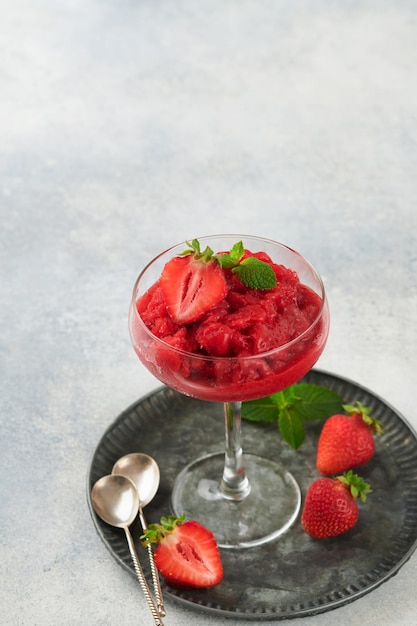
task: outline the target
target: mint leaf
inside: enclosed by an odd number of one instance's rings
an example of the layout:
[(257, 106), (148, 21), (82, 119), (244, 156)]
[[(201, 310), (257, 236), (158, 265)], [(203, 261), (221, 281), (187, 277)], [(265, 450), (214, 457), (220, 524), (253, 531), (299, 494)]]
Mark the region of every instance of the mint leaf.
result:
[(295, 395), (300, 401), (297, 406), (297, 410), (300, 418), (306, 421), (311, 421), (328, 417), (334, 414), (343, 412), (343, 406), (341, 397), (338, 393), (323, 386), (303, 383), (300, 383), (293, 386)]
[(236, 263), (230, 255), (231, 254), (224, 254), (220, 255), (216, 255), (215, 257), (219, 263), (222, 268), (227, 269), (231, 269), (235, 268), (237, 264)]
[(277, 423), (281, 435), (288, 444), (295, 449), (299, 448), (305, 437), (305, 432), (303, 424), (295, 408), (301, 400), (293, 396), (292, 388), (288, 388), (285, 392), (279, 392), (270, 396), (258, 400), (248, 401), (242, 403), (241, 415), (243, 419), (256, 422), (273, 423)]
[(245, 251), (242, 240), (234, 244), (229, 254), (230, 258), (237, 264), (239, 263), (243, 256)]
[(276, 275), (269, 263), (262, 261), (256, 257), (248, 257), (242, 260), (245, 252), (242, 240), (233, 245), (229, 253), (223, 253), (214, 255), (214, 257), (222, 268), (230, 270), (237, 275), (240, 281), (247, 286), (254, 289), (273, 289), (276, 285)]
[(215, 255), (215, 257), (222, 268), (228, 269), (232, 269), (236, 267), (239, 263), (244, 254), (244, 249), (243, 242), (241, 241), (233, 245), (233, 246), (229, 253), (226, 253)]
[(303, 423), (299, 416), (296, 412), (289, 410), (279, 411), (279, 416), (278, 425), (280, 433), (284, 440), (294, 449), (298, 449), (304, 440), (305, 438), (305, 431)]
[(279, 416), (279, 410), (277, 404), (271, 396), (257, 400), (242, 402), (241, 417), (249, 421), (260, 422), (267, 422), (272, 423), (277, 421)]
[(322, 386), (304, 383), (298, 383), (267, 397), (242, 403), (242, 418), (250, 421), (271, 423), (276, 422), (281, 435), (286, 442), (294, 449), (298, 449), (305, 439), (305, 431), (303, 422), (326, 418), (336, 413), (341, 413), (343, 409), (343, 401), (338, 393)]
[(264, 290), (274, 288), (276, 285), (276, 276), (271, 266), (267, 263), (255, 257), (247, 257), (236, 267), (232, 269), (232, 272), (236, 274), (242, 283), (251, 288)]

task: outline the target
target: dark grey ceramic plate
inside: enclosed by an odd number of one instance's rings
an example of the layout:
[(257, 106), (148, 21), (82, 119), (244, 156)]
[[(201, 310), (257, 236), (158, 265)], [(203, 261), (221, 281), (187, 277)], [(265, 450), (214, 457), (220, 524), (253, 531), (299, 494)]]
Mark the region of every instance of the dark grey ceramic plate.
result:
[[(299, 521), (280, 539), (265, 546), (244, 550), (222, 550), (222, 557), (225, 574), (223, 582), (213, 589), (179, 591), (164, 587), (164, 595), (189, 607), (237, 619), (262, 621), (307, 616), (333, 609), (350, 602), (371, 591), (394, 575), (409, 558), (417, 546), (417, 437), (411, 427), (392, 407), (368, 390), (351, 381), (314, 369), (303, 381), (330, 387), (340, 393), (345, 403), (361, 402), (372, 409), (372, 415), (383, 423), (384, 434), (377, 437), (375, 457), (358, 472), (371, 483), (373, 491), (365, 505), (360, 504), (360, 518), (356, 527), (344, 535), (328, 540), (314, 541), (303, 532)], [(199, 456), (222, 449), (224, 432), (222, 406), (185, 397), (163, 386), (140, 400), (123, 412), (105, 432), (94, 453), (88, 475), (87, 495), (91, 513), (99, 535), (115, 559), (134, 576), (134, 571), (123, 530), (114, 529), (103, 522), (93, 512), (90, 499), (91, 488), (97, 479), (110, 472), (115, 461), (124, 454), (139, 451), (152, 455), (160, 466), (161, 482), (157, 497), (144, 509), (148, 523), (159, 521), (160, 516), (170, 514), (170, 494), (175, 476), (189, 462)], [(315, 466), (315, 453), (322, 422), (309, 425), (306, 439), (299, 451), (294, 451), (282, 441), (275, 426), (243, 422), (244, 450), (281, 460), (298, 480), (303, 497), (308, 486), (318, 475)], [(139, 543), (140, 527), (133, 524), (132, 531), (145, 573), (149, 577), (146, 552)]]

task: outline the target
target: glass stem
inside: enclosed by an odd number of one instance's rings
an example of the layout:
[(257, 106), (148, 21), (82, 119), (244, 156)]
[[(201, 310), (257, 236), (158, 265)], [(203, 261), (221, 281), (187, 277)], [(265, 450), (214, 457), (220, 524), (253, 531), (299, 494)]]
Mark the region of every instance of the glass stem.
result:
[(247, 497), (250, 491), (250, 485), (245, 473), (241, 440), (241, 402), (224, 402), (225, 426), (225, 461), (222, 480), (219, 489), (222, 496), (227, 499), (235, 501), (240, 501)]

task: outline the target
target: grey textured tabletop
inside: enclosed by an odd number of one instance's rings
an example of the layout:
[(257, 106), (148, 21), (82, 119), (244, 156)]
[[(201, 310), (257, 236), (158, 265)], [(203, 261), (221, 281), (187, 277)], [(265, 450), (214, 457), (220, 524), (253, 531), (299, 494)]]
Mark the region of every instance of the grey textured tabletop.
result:
[[(156, 253), (182, 240), (220, 232), (253, 234), (278, 240), (302, 252), (322, 274), (331, 308), (331, 332), (317, 367), (357, 382), (385, 399), (416, 429), (415, 380), (417, 364), (417, 4), (409, 0), (317, 1), (261, 1), (73, 0), (0, 0), (0, 159), (1, 421), (0, 589), (1, 621), (8, 626), (107, 625), (153, 624), (137, 582), (112, 557), (97, 534), (87, 503), (86, 479), (92, 455), (104, 431), (125, 408), (161, 384), (137, 361), (127, 331), (127, 310), (136, 274)], [(395, 576), (353, 602), (330, 611), (291, 620), (294, 626), (331, 626), (337, 621), (354, 626), (410, 626), (416, 623), (417, 555), (413, 553)], [(167, 599), (166, 626), (214, 626), (238, 624), (243, 621)]]

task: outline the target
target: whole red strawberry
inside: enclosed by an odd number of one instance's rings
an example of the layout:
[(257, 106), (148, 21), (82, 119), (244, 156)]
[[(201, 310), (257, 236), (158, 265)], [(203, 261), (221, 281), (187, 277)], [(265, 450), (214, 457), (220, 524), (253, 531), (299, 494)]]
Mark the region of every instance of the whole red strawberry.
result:
[(184, 516), (180, 518), (170, 516), (161, 518), (161, 524), (150, 524), (143, 538), (145, 546), (151, 543), (158, 544), (155, 553), (155, 564), (168, 585), (175, 587), (211, 587), (220, 583), (223, 578), (223, 568), (217, 543), (211, 531), (198, 522), (194, 521), (185, 521)]
[(356, 406), (344, 405), (347, 415), (343, 414), (333, 415), (327, 419), (322, 429), (318, 442), (316, 464), (317, 469), (324, 475), (333, 475), (361, 465), (367, 462), (373, 457), (375, 450), (374, 434), (382, 431), (380, 423), (369, 415), (369, 409), (357, 401)]
[(359, 511), (356, 499), (361, 496), (362, 501), (366, 503), (366, 496), (371, 490), (369, 484), (351, 471), (335, 478), (319, 478), (311, 484), (306, 495), (301, 519), (303, 530), (316, 540), (335, 536), (345, 533), (356, 525), (359, 515)]

